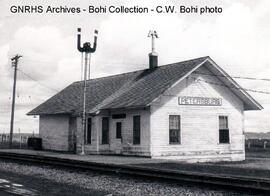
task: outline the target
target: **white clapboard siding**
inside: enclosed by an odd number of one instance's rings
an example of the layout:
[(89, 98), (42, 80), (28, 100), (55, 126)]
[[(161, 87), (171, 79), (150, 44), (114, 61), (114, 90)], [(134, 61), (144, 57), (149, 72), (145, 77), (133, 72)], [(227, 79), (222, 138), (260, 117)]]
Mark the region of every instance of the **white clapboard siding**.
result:
[[(243, 112), (243, 104), (240, 99), (233, 94), (227, 87), (223, 86), (215, 85), (203, 82), (202, 80), (214, 83), (222, 83), (216, 78), (212, 76), (193, 74), (188, 78), (167, 91), (151, 105), (151, 118), (150, 123), (151, 131), (151, 152), (153, 157), (162, 157), (182, 159), (205, 160), (207, 161), (213, 159), (220, 160), (235, 160), (244, 159)], [(222, 106), (209, 106), (187, 105), (178, 105), (178, 96), (209, 97), (222, 98)], [(169, 144), (169, 115), (181, 115), (181, 144)], [(219, 124), (218, 117), (220, 115), (227, 115), (229, 120), (230, 140), (230, 144), (219, 144), (219, 132), (218, 128)], [(206, 68), (200, 68), (197, 72), (209, 73)], [(197, 81), (195, 78), (201, 79)]]
[(66, 115), (41, 115), (40, 118), (40, 136), (42, 139), (42, 146), (44, 149), (62, 151), (68, 151), (68, 147), (69, 121), (69, 117)]

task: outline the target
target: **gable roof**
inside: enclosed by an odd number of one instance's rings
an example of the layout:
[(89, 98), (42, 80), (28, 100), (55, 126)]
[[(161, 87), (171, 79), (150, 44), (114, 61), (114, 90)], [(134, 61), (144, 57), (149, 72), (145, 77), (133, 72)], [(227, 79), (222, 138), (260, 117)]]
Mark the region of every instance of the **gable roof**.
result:
[[(105, 77), (88, 80), (86, 84), (87, 85), (86, 102), (86, 111), (89, 113), (94, 113), (99, 110), (108, 109), (145, 107), (149, 105), (169, 88), (173, 86), (182, 80), (202, 65), (205, 64), (213, 70), (220, 72), (222, 74), (226, 74), (222, 69), (222, 73), (220, 68), (208, 57), (199, 58), (172, 64), (161, 66), (154, 69), (148, 69), (116, 75)], [(60, 92), (49, 99), (28, 113), (28, 115), (62, 114), (78, 114), (82, 112), (82, 94), (83, 82), (75, 82), (68, 86)], [(233, 89), (235, 94), (244, 102), (244, 106), (247, 111), (248, 109), (255, 110), (262, 109), (262, 106), (257, 102), (246, 92), (231, 78), (227, 74), (226, 76), (227, 80), (221, 79), (232, 85), (237, 85), (237, 88)]]

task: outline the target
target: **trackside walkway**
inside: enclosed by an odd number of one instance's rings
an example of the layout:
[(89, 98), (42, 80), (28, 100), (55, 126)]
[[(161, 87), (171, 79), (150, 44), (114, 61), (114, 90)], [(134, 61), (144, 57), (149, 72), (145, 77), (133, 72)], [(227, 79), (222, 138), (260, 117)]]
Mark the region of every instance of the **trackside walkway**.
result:
[(83, 161), (99, 163), (114, 164), (120, 165), (131, 164), (155, 163), (166, 162), (166, 160), (160, 160), (148, 158), (140, 157), (126, 156), (122, 156), (102, 155), (83, 155), (73, 154), (63, 153), (48, 151), (40, 151), (21, 149), (0, 149), (0, 153), (3, 152), (15, 153), (33, 155), (37, 155), (53, 157), (68, 159)]
[(270, 158), (259, 158), (247, 157), (246, 161), (236, 162), (230, 162), (208, 163), (185, 163), (174, 160), (155, 159), (139, 157), (123, 156), (101, 155), (81, 155), (69, 154), (46, 151), (23, 150), (17, 149), (1, 149), (0, 153), (10, 153), (31, 155), (35, 155), (60, 159), (66, 159), (73, 160), (75, 164), (77, 161), (87, 163), (98, 163), (111, 165), (128, 166), (137, 166), (135, 167), (163, 170), (167, 172), (185, 172), (192, 173), (209, 174), (213, 175), (231, 177), (238, 176), (256, 179), (261, 179), (266, 180), (270, 182)]

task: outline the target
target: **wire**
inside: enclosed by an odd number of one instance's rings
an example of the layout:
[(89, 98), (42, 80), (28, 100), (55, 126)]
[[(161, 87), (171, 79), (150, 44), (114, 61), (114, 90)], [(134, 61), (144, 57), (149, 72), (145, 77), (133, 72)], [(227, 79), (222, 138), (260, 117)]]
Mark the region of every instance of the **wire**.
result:
[[(128, 65), (126, 64), (130, 65), (143, 66), (147, 65), (143, 63), (138, 63), (130, 62), (130, 63), (123, 61), (113, 62), (112, 60), (111, 62), (102, 60), (94, 60), (96, 63), (109, 64)], [(267, 81), (270, 82), (270, 79), (268, 78), (261, 78), (249, 77), (233, 76), (229, 76), (232, 78), (240, 79), (257, 80)], [(194, 73), (196, 73), (204, 75), (209, 75), (221, 77), (226, 77), (228, 76), (221, 75), (211, 74), (199, 72), (195, 71)], [(45, 63), (50, 63), (53, 61), (32, 60), (34, 59), (26, 59), (26, 61), (40, 62)], [(82, 52), (81, 62), (82, 64), (83, 60), (83, 54)], [(81, 63), (81, 68), (81, 70), (83, 66)], [(81, 72), (82, 74), (82, 69)]]
[(236, 89), (243, 90), (251, 92), (265, 94), (269, 94), (270, 96), (270, 92), (258, 90), (250, 89), (248, 89), (240, 87), (229, 86), (224, 84), (218, 83), (213, 82), (200, 79), (194, 77), (195, 80), (196, 78), (196, 81), (200, 81), (211, 84), (220, 86), (224, 86), (231, 89)]
[[(193, 78), (197, 81), (200, 81), (211, 84), (215, 85), (222, 86), (226, 87), (230, 89), (238, 89), (252, 92), (257, 93), (266, 94), (270, 95), (270, 92), (258, 90), (242, 88), (243, 87), (229, 86), (228, 85), (214, 82), (201, 79), (195, 78), (195, 77)], [(36, 82), (42, 86), (54, 91), (56, 91), (57, 93), (61, 92), (59, 90), (55, 89), (44, 84), (36, 80), (28, 74), (19, 69), (17, 70), (21, 72), (21, 73), (32, 80)], [(235, 76), (234, 78), (246, 79), (259, 80), (263, 80), (270, 81), (270, 79), (254, 78), (245, 77), (241, 77)], [(205, 75), (216, 76), (225, 77), (227, 76), (211, 74), (195, 72), (199, 74)], [(74, 105), (59, 97), (57, 98), (65, 102), (66, 104), (71, 106), (74, 107)]]
[(16, 69), (19, 71), (25, 76), (32, 80), (36, 82), (40, 85), (47, 88), (56, 92), (60, 92), (60, 91), (54, 88), (48, 86), (38, 81), (26, 73), (19, 69)]
[[(258, 80), (270, 82), (270, 79), (266, 78), (261, 78), (247, 77), (233, 76), (229, 76), (232, 78), (241, 79), (254, 80)], [(221, 75), (211, 74), (199, 72), (195, 71), (194, 73), (196, 74), (207, 75), (219, 77), (223, 77), (228, 78), (227, 76)]]
[[(48, 86), (38, 81), (32, 77), (28, 74), (17, 68), (18, 72), (19, 71), (24, 75), (32, 80), (36, 82), (42, 86), (54, 91), (58, 93), (60, 93), (60, 91), (51, 87)], [(57, 98), (57, 99), (65, 103), (69, 106), (74, 107), (74, 105), (70, 103), (69, 102), (69, 101), (60, 97)]]
[[(223, 84), (213, 82), (200, 79), (194, 78), (195, 79), (198, 81), (202, 81), (207, 83), (221, 86), (224, 86), (228, 88), (238, 89), (252, 92), (257, 93), (266, 94), (270, 94), (270, 92), (258, 90), (242, 88), (243, 87), (238, 87), (230, 86)], [(23, 70), (18, 69), (18, 71), (19, 71), (29, 78), (43, 86), (54, 91), (59, 92), (60, 92), (59, 90), (55, 89), (43, 84), (44, 83), (41, 83), (33, 78), (29, 75), (22, 71)], [(213, 76), (220, 76), (228, 78), (228, 77), (222, 75), (208, 74), (204, 73), (200, 73), (198, 74), (203, 74)], [(252, 79), (265, 80), (269, 80), (270, 82), (270, 79), (262, 79), (254, 78)], [(247, 77), (246, 77), (240, 77), (238, 78), (247, 79)], [(196, 73), (198, 73), (197, 71)]]

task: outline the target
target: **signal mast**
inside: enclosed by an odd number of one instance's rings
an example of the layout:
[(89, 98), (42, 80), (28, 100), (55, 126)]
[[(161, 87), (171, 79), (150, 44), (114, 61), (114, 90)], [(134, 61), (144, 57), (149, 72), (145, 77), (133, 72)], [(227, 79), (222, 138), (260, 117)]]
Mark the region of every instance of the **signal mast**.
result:
[[(90, 67), (91, 53), (94, 53), (96, 50), (97, 42), (97, 38), (98, 32), (96, 29), (94, 32), (94, 43), (92, 48), (90, 42), (85, 42), (83, 45), (83, 47), (81, 47), (81, 28), (78, 28), (77, 31), (78, 31), (77, 38), (77, 47), (78, 51), (82, 53), (82, 67), (83, 65), (83, 54), (84, 56), (84, 71), (83, 76), (84, 74), (83, 83), (83, 97), (82, 102), (83, 107), (82, 116), (82, 131), (81, 150), (81, 154), (83, 155), (85, 154), (85, 150), (86, 136), (85, 138), (86, 132), (86, 80), (89, 79), (90, 79)], [(87, 69), (88, 71), (88, 79), (87, 76)], [(82, 71), (83, 73), (83, 68)]]

